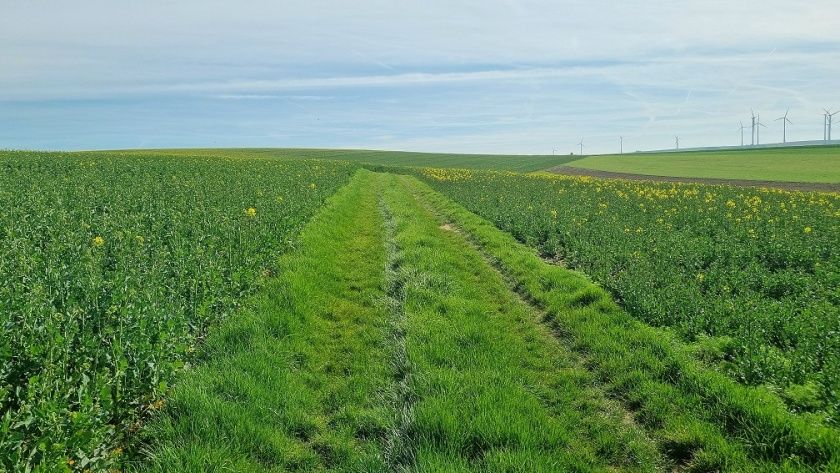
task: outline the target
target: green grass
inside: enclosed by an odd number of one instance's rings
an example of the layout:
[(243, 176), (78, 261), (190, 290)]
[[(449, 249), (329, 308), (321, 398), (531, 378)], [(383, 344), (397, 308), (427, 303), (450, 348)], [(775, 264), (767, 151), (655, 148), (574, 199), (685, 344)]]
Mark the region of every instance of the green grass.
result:
[(577, 156), (525, 155), (496, 155), (474, 154), (435, 153), (365, 150), (299, 149), (252, 149), (242, 148), (240, 149), (183, 149), (108, 151), (99, 153), (130, 155), (206, 156), (222, 157), (282, 159), (315, 159), (336, 160), (387, 166), (431, 167), (511, 170), (525, 172), (541, 170), (567, 163), (578, 158)]
[(406, 177), (391, 177), (384, 194), (386, 213), (394, 222), (394, 240), (398, 253), (396, 275), (404, 312), (406, 356), (411, 368), (407, 384), (410, 417), (404, 422), (402, 444), (412, 452), (402, 455), (400, 465), (410, 471), (517, 471), (540, 472), (565, 471), (601, 471), (611, 468), (627, 471), (654, 471), (661, 462), (654, 445), (632, 426), (624, 423), (624, 413), (611, 410), (586, 367), (544, 327), (539, 324), (540, 315), (511, 292), (501, 278), (463, 236), (440, 224), (436, 217), (411, 197)]
[(620, 155), (589, 156), (567, 164), (570, 166), (605, 171), (661, 176), (730, 179), (825, 183), (840, 183), (840, 146), (818, 146), (726, 151), (704, 151), (665, 153), (637, 153)]

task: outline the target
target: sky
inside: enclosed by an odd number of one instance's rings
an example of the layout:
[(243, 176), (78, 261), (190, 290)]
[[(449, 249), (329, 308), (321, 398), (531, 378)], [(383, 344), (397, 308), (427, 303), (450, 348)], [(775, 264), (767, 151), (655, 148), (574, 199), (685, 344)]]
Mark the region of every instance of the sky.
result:
[[(616, 152), (623, 135), (625, 151), (670, 148), (679, 134), (681, 147), (740, 144), (739, 121), (749, 124), (751, 108), (761, 115), (761, 143), (782, 140), (781, 116), (790, 108), (787, 140), (822, 139), (823, 107), (840, 110), (840, 4), (835, 0), (786, 1), (776, 0), (604, 0), (576, 1), (446, 0), (405, 1), (263, 0), (0, 0), (0, 149), (103, 149), (165, 147), (326, 147), (486, 153), (545, 154), (578, 152), (581, 139), (586, 154)], [(840, 113), (834, 134), (840, 138)]]

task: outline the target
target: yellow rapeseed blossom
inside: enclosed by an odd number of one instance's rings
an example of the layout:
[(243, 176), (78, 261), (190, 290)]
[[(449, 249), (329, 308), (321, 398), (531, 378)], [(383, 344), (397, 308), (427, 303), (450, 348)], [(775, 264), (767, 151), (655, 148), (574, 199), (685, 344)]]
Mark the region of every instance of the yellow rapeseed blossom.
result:
[(315, 183), (310, 183), (310, 189), (316, 189), (316, 187), (317, 187)]
[(812, 232), (812, 228), (810, 226), (806, 226), (803, 231), (805, 232), (803, 233), (810, 233)]
[(97, 236), (92, 239), (92, 242), (93, 246), (98, 247), (102, 247), (105, 243), (105, 242), (104, 238), (100, 236)]
[(246, 217), (250, 218), (254, 218), (256, 215), (256, 209), (252, 207), (245, 209), (245, 213)]

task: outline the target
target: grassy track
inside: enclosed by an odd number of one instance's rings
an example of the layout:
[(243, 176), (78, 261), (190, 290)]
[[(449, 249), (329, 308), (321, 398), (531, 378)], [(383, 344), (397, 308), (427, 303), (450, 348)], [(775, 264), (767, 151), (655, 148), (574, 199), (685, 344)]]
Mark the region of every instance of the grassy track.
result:
[(704, 366), (674, 336), (635, 321), (613, 303), (607, 293), (574, 272), (543, 262), (529, 249), (411, 177), (360, 171), (302, 233), (300, 249), (281, 258), (282, 275), (248, 305), (248, 309), (210, 336), (204, 365), (186, 375), (146, 434), (145, 461), (136, 470), (173, 471), (483, 471), (836, 471), (840, 454), (838, 431), (820, 425), (816, 418), (789, 414), (779, 399), (762, 390), (742, 387)]
[(368, 150), (295, 149), (273, 148), (257, 149), (176, 149), (154, 150), (137, 150), (97, 152), (112, 155), (119, 154), (128, 156), (147, 155), (220, 157), (281, 159), (317, 159), (336, 160), (387, 166), (436, 167), (454, 168), (513, 170), (523, 172), (542, 170), (567, 163), (579, 158), (577, 156), (527, 155), (488, 155), (478, 154), (432, 153)]
[(409, 384), (412, 415), (406, 421), (402, 443), (407, 451), (400, 456), (398, 465), (412, 471), (599, 471), (611, 468), (636, 471), (652, 471), (660, 462), (654, 446), (633, 426), (624, 423), (622, 414), (611, 411), (587, 370), (538, 322), (537, 314), (508, 290), (500, 276), (489, 266), (461, 235), (439, 225), (436, 218), (407, 195), (404, 178), (390, 177), (384, 199), (394, 226), (395, 246), (399, 252), (397, 273), (405, 315), (406, 351), (412, 373)]
[(840, 183), (840, 146), (822, 146), (726, 151), (711, 151), (693, 152), (591, 156), (568, 163), (569, 166), (603, 171), (662, 176), (756, 180), (824, 183)]
[(583, 363), (558, 342), (538, 320), (537, 313), (507, 288), (500, 275), (457, 233), (439, 227), (436, 219), (407, 194), (402, 178), (362, 171), (302, 233), (300, 250), (283, 258), (281, 276), (249, 304), (248, 309), (209, 338), (205, 363), (179, 383), (166, 407), (145, 434), (147, 462), (137, 470), (172, 471), (571, 471), (655, 471), (663, 462), (654, 446), (615, 404), (607, 401)]

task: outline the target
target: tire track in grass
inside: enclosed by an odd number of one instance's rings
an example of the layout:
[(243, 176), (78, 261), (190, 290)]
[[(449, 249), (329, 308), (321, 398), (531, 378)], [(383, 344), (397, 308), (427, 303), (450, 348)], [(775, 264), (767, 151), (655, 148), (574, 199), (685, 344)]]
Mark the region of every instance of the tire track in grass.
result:
[(387, 306), (382, 304), (384, 293), (383, 268), (386, 264), (383, 229), (377, 202), (381, 179), (367, 171), (360, 171), (345, 188), (339, 191), (302, 232), (298, 249), (280, 259), (281, 274), (247, 304), (246, 308), (208, 336), (203, 364), (185, 374), (175, 387), (166, 405), (145, 433), (145, 462), (135, 465), (135, 471), (181, 472), (186, 471), (304, 471), (389, 472), (385, 459), (385, 440), (394, 425), (394, 413), (384, 394), (392, 389)]
[(398, 466), (409, 471), (520, 471), (524, 472), (587, 471), (656, 471), (660, 465), (654, 446), (634, 429), (614, 417), (604, 415), (605, 407), (591, 385), (591, 379), (585, 369), (575, 364), (548, 331), (534, 320), (534, 313), (508, 289), (499, 275), (463, 237), (440, 228), (436, 219), (414, 199), (396, 176), (388, 175), (383, 200), (394, 221), (394, 241), (401, 255), (397, 269), (402, 285), (403, 307), (406, 319), (405, 346), (412, 368), (408, 391), (413, 394), (411, 421), (401, 429), (412, 448), (415, 460)]
[[(517, 287), (516, 282), (498, 269), (498, 263), (482, 251), (469, 234), (465, 233), (455, 222), (440, 214), (426, 202), (421, 200), (425, 208), (439, 219), (441, 229), (458, 233), (473, 247), (494, 270), (520, 302), (525, 306), (530, 307), (534, 318), (552, 336), (561, 342), (564, 358), (568, 359), (572, 365), (589, 370), (592, 363), (584, 353), (576, 352), (572, 349), (568, 334), (552, 322), (552, 318), (539, 303), (531, 298)], [(636, 421), (634, 413), (623, 406), (604, 391), (606, 387), (592, 376), (586, 383), (593, 385), (589, 392), (590, 397), (596, 400), (601, 406), (602, 413), (610, 422), (623, 424), (635, 434), (643, 438), (645, 442), (654, 442)], [(669, 463), (663, 457), (659, 462), (663, 469), (679, 470), (674, 465), (664, 466)]]
[(385, 440), (385, 458), (390, 472), (409, 471), (416, 459), (408, 434), (413, 422), (413, 408), (415, 399), (411, 390), (412, 376), (412, 368), (406, 348), (407, 323), (404, 307), (404, 280), (400, 272), (402, 255), (394, 240), (396, 231), (396, 223), (393, 216), (380, 197), (379, 206), (385, 231), (385, 248), (386, 260), (385, 271), (386, 303), (390, 316), (388, 326), (390, 357), (393, 373), (392, 391), (387, 394), (395, 417), (395, 421)]
[(677, 468), (692, 471), (826, 471), (840, 471), (840, 438), (836, 431), (802, 416), (790, 414), (779, 400), (760, 390), (738, 385), (697, 363), (673, 336), (635, 321), (616, 306), (605, 292), (577, 273), (545, 263), (532, 251), (486, 221), (462, 208), (413, 178), (405, 178), (406, 187), (436, 212), (453, 221), (512, 284), (514, 290), (549, 316), (546, 322), (567, 340), (573, 350), (583, 353), (588, 366), (615, 398), (631, 411)]

